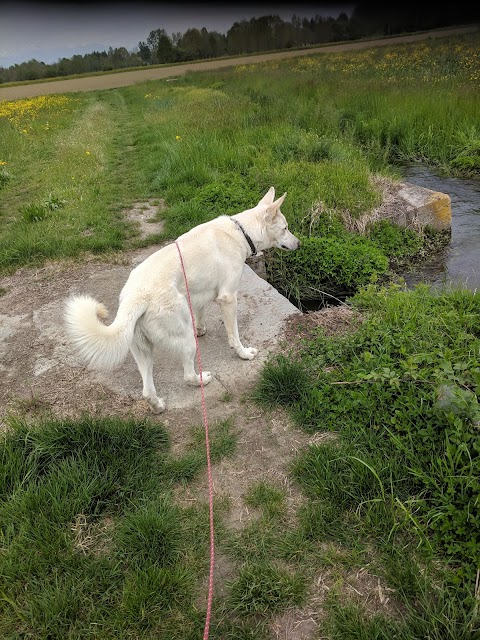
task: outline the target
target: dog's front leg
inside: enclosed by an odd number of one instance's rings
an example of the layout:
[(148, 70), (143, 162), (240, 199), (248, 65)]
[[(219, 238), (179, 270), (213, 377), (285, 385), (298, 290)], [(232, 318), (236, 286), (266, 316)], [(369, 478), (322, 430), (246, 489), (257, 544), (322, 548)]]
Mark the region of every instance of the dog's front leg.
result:
[(234, 349), (240, 358), (250, 360), (254, 358), (258, 352), (257, 348), (249, 347), (244, 347), (241, 342), (239, 336), (237, 320), (237, 293), (223, 293), (218, 296), (216, 301), (220, 304), (223, 316), (229, 344)]

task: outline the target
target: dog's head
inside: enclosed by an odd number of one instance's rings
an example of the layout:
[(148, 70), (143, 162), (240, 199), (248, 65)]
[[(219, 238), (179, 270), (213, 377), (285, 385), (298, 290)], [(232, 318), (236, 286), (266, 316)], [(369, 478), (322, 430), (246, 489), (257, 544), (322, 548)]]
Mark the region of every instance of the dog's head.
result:
[(287, 250), (292, 250), (297, 249), (300, 245), (300, 241), (288, 229), (288, 224), (285, 216), (281, 213), (280, 208), (284, 201), (287, 193), (285, 193), (275, 201), (275, 190), (273, 185), (258, 204), (264, 216), (265, 226), (270, 246)]

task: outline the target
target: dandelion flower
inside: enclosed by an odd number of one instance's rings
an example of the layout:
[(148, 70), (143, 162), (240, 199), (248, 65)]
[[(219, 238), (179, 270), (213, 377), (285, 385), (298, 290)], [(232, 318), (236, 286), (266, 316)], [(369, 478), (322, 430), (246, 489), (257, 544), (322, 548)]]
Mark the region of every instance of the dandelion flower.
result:
[(177, 135), (176, 134), (175, 139), (178, 140), (176, 141), (181, 140), (181, 136)]
[(0, 161), (0, 165), (2, 165), (2, 166), (7, 164), (7, 162), (5, 161)]
[(86, 150), (85, 153), (86, 155), (90, 155), (92, 153), (88, 150)]

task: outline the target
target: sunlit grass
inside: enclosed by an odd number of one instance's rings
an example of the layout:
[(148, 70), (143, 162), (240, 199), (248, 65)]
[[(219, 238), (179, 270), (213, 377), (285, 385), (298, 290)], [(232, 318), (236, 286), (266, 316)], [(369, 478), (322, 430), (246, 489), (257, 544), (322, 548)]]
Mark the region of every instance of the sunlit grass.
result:
[(72, 100), (68, 97), (64, 95), (47, 95), (37, 97), (12, 101), (0, 101), (0, 119), (5, 118), (18, 130), (23, 133), (26, 133), (33, 128), (38, 121), (38, 126), (48, 130), (51, 126), (45, 119), (46, 115), (56, 119), (62, 111), (68, 111), (71, 106)]
[[(0, 121), (0, 130), (5, 133), (6, 145), (4, 149), (8, 164), (9, 178), (2, 191), (2, 211), (0, 267), (6, 269), (26, 264), (39, 264), (50, 258), (73, 256), (86, 251), (106, 251), (121, 247), (126, 231), (125, 223), (116, 216), (121, 183), (114, 179), (113, 162), (113, 139), (117, 131), (116, 106), (82, 96), (68, 100), (69, 110), (56, 115), (46, 111), (37, 113), (25, 134), (13, 125)], [(34, 211), (43, 207), (45, 215), (25, 215), (25, 211)], [(53, 202), (63, 206), (44, 206)]]
[[(479, 128), (478, 83), (473, 82), (478, 64), (478, 35), (413, 45), (391, 46), (341, 54), (322, 54), (214, 72), (189, 74), (172, 82), (159, 81), (111, 91), (0, 102), (0, 184), (2, 200), (0, 268), (9, 269), (51, 258), (120, 249), (135, 240), (135, 231), (119, 214), (125, 204), (155, 196), (166, 200), (164, 238), (172, 238), (199, 223), (223, 213), (233, 213), (254, 205), (270, 186), (289, 193), (283, 208), (295, 233), (311, 233), (312, 213), (320, 208), (333, 214), (347, 212), (354, 217), (378, 205), (380, 195), (370, 181), (374, 172), (397, 177), (401, 171), (391, 163), (421, 161), (457, 174), (474, 175), (478, 170)], [(66, 201), (64, 208), (26, 225), (19, 209), (43, 203), (51, 195)]]
[[(204, 504), (179, 506), (173, 501), (172, 490), (177, 481), (167, 473), (172, 461), (166, 430), (158, 422), (93, 418), (86, 416), (77, 421), (47, 419), (35, 425), (14, 421), (0, 443), (0, 538), (2, 549), (0, 556), (0, 634), (2, 638), (31, 637), (71, 638), (78, 637), (168, 637), (172, 640), (199, 637), (205, 614), (197, 605), (208, 564), (208, 510)], [(235, 438), (228, 424), (212, 425), (211, 439), (218, 461), (225, 453), (225, 437)], [(205, 468), (206, 460), (204, 455), (192, 478)]]
[[(480, 56), (478, 46), (478, 34), (471, 34), (455, 38), (435, 39), (422, 42), (371, 48), (355, 51), (313, 55), (297, 58), (292, 61), (278, 60), (265, 63), (266, 67), (272, 70), (289, 68), (304, 74), (316, 74), (322, 77), (330, 75), (337, 77), (371, 79), (377, 81), (391, 83), (402, 81), (419, 81), (423, 83), (441, 83), (452, 79), (475, 83), (480, 79)], [(242, 65), (236, 67), (236, 73), (256, 72), (256, 65)]]

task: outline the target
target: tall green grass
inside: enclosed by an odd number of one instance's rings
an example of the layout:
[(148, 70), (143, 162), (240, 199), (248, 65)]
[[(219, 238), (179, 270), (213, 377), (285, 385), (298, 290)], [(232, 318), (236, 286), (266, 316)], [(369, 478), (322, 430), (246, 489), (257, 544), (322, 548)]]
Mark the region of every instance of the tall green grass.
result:
[[(2, 213), (0, 265), (4, 268), (41, 263), (48, 259), (75, 255), (80, 251), (100, 252), (120, 248), (125, 238), (126, 223), (116, 215), (121, 196), (113, 178), (111, 153), (116, 123), (115, 111), (118, 107), (107, 105), (85, 95), (68, 99), (68, 110), (45, 109), (18, 126), (11, 138), (9, 147), (3, 148), (11, 177), (2, 192)], [(43, 209), (43, 215), (26, 216), (24, 211), (35, 210)], [(55, 208), (44, 205), (53, 199), (63, 204)]]
[[(412, 290), (368, 288), (351, 300), (352, 307), (365, 316), (355, 331), (343, 336), (326, 337), (320, 328), (310, 334), (289, 358), (284, 356), (272, 360), (263, 371), (255, 396), (263, 402), (286, 405), (296, 423), (308, 432), (332, 431), (339, 437), (312, 446), (298, 455), (291, 469), (309, 500), (300, 519), (303, 535), (313, 542), (332, 541), (348, 549), (356, 546), (358, 539), (374, 546), (383, 559), (381, 572), (406, 605), (408, 626), (398, 637), (424, 637), (413, 632), (437, 638), (473, 638), (480, 628), (478, 613), (478, 578), (480, 566), (480, 453), (478, 432), (480, 409), (477, 398), (480, 378), (480, 297), (468, 290), (434, 291), (424, 285)], [(331, 637), (341, 637), (340, 628), (354, 628), (353, 612), (343, 608), (340, 600), (332, 603), (336, 631)], [(364, 619), (360, 625), (367, 637), (375, 627)], [(381, 625), (381, 639), (393, 633), (392, 629)]]
[[(475, 54), (478, 34), (423, 44), (385, 47), (345, 54), (328, 54), (233, 68), (219, 72), (195, 73), (170, 81), (152, 82), (112, 91), (72, 95), (67, 109), (41, 108), (30, 121), (13, 121), (4, 115), (7, 105), (0, 105), (1, 170), (0, 269), (5, 270), (54, 258), (120, 249), (138, 241), (138, 234), (121, 214), (122, 208), (135, 200), (161, 196), (166, 201), (164, 238), (172, 238), (197, 224), (224, 213), (231, 214), (254, 205), (271, 185), (289, 194), (283, 207), (294, 233), (317, 235), (318, 210), (335, 216), (345, 211), (354, 217), (379, 205), (380, 196), (370, 179), (376, 173), (397, 177), (402, 173), (397, 163), (422, 161), (452, 174), (478, 175), (479, 140), (478, 59)], [(41, 205), (52, 194), (66, 201), (65, 207), (41, 219), (24, 220), (20, 210)], [(25, 106), (21, 100), (17, 108), (23, 113)]]
[[(183, 459), (170, 457), (167, 433), (160, 423), (145, 421), (85, 418), (77, 421), (47, 419), (35, 426), (17, 420), (2, 438), (0, 449), (0, 632), (1, 638), (125, 638), (144, 637), (195, 638), (201, 634), (204, 614), (196, 605), (208, 567), (208, 510), (205, 505), (180, 507), (173, 501), (172, 490), (178, 481), (192, 479), (205, 465), (205, 454), (187, 478), (170, 474), (171, 465)], [(232, 453), (234, 440), (231, 422), (212, 425), (212, 450), (216, 460)], [(187, 451), (184, 456), (187, 461), (192, 455)]]

